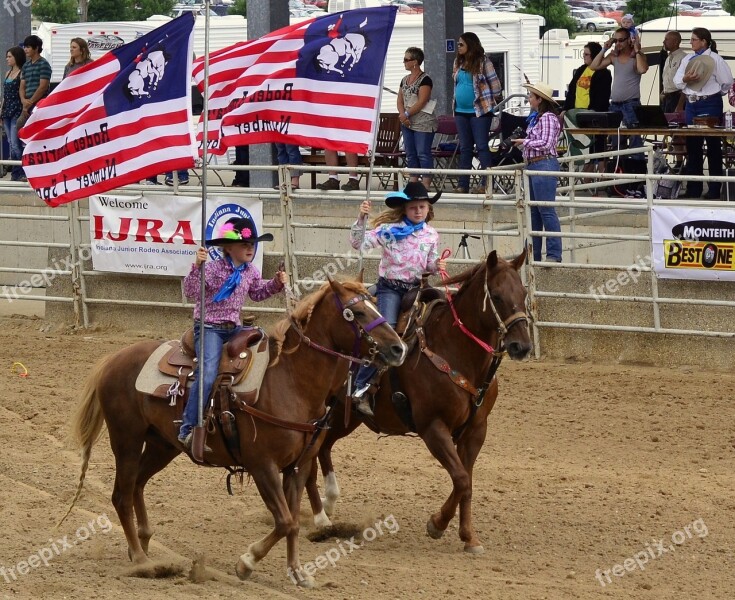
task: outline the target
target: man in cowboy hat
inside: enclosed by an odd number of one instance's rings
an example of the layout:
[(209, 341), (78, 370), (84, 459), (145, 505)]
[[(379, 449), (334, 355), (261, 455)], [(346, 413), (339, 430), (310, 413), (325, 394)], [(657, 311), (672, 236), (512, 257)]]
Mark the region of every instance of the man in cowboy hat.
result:
[[(204, 248), (198, 248), (195, 261), (183, 284), (183, 289), (187, 298), (197, 298), (194, 313), (194, 328), (195, 348), (198, 356), (200, 335), (204, 340), (204, 357), (198, 357), (197, 366), (185, 409), (178, 439), (187, 450), (191, 449), (193, 427), (198, 423), (199, 405), (197, 401), (200, 376), (203, 380), (203, 397), (205, 402), (209, 399), (216, 378), (224, 344), (242, 328), (240, 314), (246, 296), (258, 303), (283, 290), (287, 281), (286, 273), (280, 270), (272, 280), (263, 280), (257, 268), (251, 264), (255, 256), (258, 242), (273, 240), (273, 235), (269, 233), (258, 235), (252, 218), (233, 217), (221, 226), (216, 237), (206, 242), (206, 246), (218, 246), (222, 248), (223, 256), (207, 263), (208, 251)], [(205, 282), (204, 325), (201, 329), (201, 317), (200, 279), (202, 272)]]

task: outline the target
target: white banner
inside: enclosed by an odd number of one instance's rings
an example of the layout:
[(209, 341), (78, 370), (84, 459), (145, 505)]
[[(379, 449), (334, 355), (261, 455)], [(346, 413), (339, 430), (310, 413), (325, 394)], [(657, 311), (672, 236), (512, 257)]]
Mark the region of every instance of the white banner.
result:
[[(189, 273), (197, 250), (201, 245), (201, 198), (185, 196), (159, 196), (146, 194), (139, 197), (100, 195), (90, 197), (90, 234), (93, 270), (126, 273), (153, 274), (181, 277)], [(206, 239), (212, 239), (223, 224), (231, 217), (251, 217), (255, 223), (258, 234), (262, 231), (262, 201), (255, 199), (236, 199), (210, 195), (207, 204), (207, 224), (205, 233)], [(262, 251), (257, 253), (253, 263), (262, 273)], [(219, 257), (222, 252), (216, 246), (209, 250), (211, 259)]]
[(661, 278), (735, 281), (735, 209), (714, 209), (654, 206), (652, 210), (652, 247), (653, 265), (656, 273)]

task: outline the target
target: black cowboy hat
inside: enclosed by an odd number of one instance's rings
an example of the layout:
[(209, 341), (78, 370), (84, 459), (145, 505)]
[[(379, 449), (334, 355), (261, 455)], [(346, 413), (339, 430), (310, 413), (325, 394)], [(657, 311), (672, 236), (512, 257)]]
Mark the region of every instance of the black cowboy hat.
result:
[(386, 196), (385, 203), (389, 208), (398, 208), (407, 202), (415, 200), (427, 200), (430, 204), (434, 204), (440, 197), (443, 192), (439, 192), (430, 199), (429, 193), (425, 186), (420, 182), (409, 182), (402, 191), (394, 192), (390, 193)]
[(273, 235), (267, 232), (257, 237), (257, 232), (253, 219), (247, 218), (234, 217), (227, 220), (225, 224), (221, 226), (218, 232), (219, 237), (206, 242), (206, 246), (221, 246), (235, 243), (250, 242), (255, 243), (263, 241), (273, 241)]

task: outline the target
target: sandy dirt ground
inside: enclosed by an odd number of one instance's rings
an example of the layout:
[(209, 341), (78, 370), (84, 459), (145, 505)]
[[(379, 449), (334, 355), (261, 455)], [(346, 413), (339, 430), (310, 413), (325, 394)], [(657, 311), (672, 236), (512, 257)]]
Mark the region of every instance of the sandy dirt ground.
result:
[[(149, 555), (177, 573), (166, 578), (142, 578), (132, 573), (124, 537), (110, 500), (115, 471), (107, 436), (95, 446), (83, 496), (65, 524), (53, 531), (76, 489), (80, 460), (65, 442), (66, 425), (88, 367), (101, 356), (153, 334), (103, 330), (72, 331), (57, 328), (40, 319), (8, 317), (0, 320), (0, 440), (0, 596), (4, 598), (297, 598), (473, 598), (512, 599), (641, 598), (732, 599), (735, 595), (735, 433), (733, 426), (735, 375), (677, 366), (669, 370), (623, 365), (505, 361), (500, 370), (500, 398), (490, 418), (488, 438), (478, 460), (474, 477), (474, 520), (487, 552), (477, 557), (463, 553), (455, 518), (442, 540), (431, 540), (425, 533), (426, 521), (450, 493), (449, 478), (417, 439), (379, 439), (364, 428), (337, 446), (335, 459), (342, 496), (334, 519), (348, 531), (366, 531), (370, 540), (316, 573), (317, 589), (301, 590), (285, 574), (285, 543), (278, 544), (247, 583), (234, 577), (234, 564), (250, 543), (268, 533), (271, 521), (253, 485), (237, 488), (233, 497), (227, 495), (222, 471), (196, 467), (182, 455), (147, 485), (147, 503), (155, 532)], [(314, 529), (305, 501), (302, 512), (301, 557), (304, 563), (345, 546), (345, 536), (309, 541)], [(30, 373), (25, 379), (10, 369), (14, 361), (22, 362)], [(378, 521), (392, 525), (372, 532), (365, 529)], [(193, 559), (200, 567), (189, 577)]]

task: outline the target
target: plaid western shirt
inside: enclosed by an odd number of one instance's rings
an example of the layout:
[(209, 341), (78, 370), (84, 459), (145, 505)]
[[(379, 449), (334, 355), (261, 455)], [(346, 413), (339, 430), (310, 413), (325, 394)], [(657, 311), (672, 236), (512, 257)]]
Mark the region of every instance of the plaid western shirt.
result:
[(558, 117), (552, 112), (545, 112), (538, 119), (532, 128), (530, 125), (527, 130), (527, 136), (523, 142), (523, 155), (526, 160), (537, 157), (548, 156), (557, 157), (556, 149), (557, 143), (561, 130), (561, 125)]
[[(473, 74), (473, 86), (475, 95), (474, 106), (476, 116), (481, 116), (487, 114), (497, 103), (496, 97), (500, 96), (502, 92), (501, 84), (491, 61), (486, 56), (483, 62), (482, 72), (478, 74)], [(456, 87), (459, 65), (455, 63), (453, 75)]]

